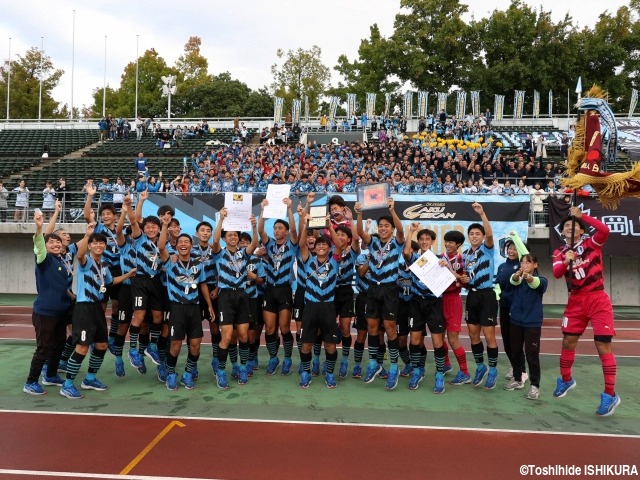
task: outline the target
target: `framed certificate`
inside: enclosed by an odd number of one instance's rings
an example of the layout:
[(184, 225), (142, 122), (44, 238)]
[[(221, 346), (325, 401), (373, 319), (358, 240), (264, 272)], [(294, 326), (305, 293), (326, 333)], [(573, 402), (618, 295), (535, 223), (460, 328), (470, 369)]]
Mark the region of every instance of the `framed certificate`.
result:
[(359, 186), (357, 190), (357, 199), (360, 204), (362, 210), (367, 210), (387, 208), (387, 204), (390, 193), (390, 188), (388, 183), (378, 183), (369, 185)]
[(328, 222), (326, 218), (327, 214), (327, 205), (321, 206), (310, 206), (310, 216), (312, 217), (308, 222), (307, 229), (323, 229), (328, 227)]

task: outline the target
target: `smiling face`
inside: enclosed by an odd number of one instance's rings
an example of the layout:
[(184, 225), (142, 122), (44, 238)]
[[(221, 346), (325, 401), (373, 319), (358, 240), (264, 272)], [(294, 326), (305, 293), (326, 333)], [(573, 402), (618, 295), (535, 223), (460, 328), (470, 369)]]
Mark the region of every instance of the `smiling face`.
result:
[(198, 228), (196, 235), (199, 241), (202, 245), (204, 245), (208, 243), (212, 235), (212, 231), (210, 227), (205, 225), (203, 225)]
[(47, 252), (53, 255), (60, 255), (63, 249), (63, 245), (61, 241), (55, 238), (49, 238), (45, 244)]
[(192, 245), (191, 239), (185, 236), (181, 236), (178, 240), (176, 244), (176, 249), (181, 259), (186, 259), (190, 258), (190, 256)]
[(512, 260), (518, 259), (518, 254), (517, 249), (513, 243), (510, 243), (508, 247), (506, 252), (509, 259)]
[(147, 237), (151, 239), (155, 239), (158, 235), (159, 231), (159, 227), (155, 223), (149, 222), (147, 222), (144, 226), (144, 232)]
[(425, 233), (421, 235), (418, 239), (418, 243), (422, 252), (424, 252), (430, 249), (433, 243), (433, 240), (430, 235), (429, 235)]
[(231, 249), (235, 249), (238, 245), (239, 241), (239, 237), (238, 232), (234, 231), (228, 231), (230, 232), (225, 232), (224, 239), (224, 240), (228, 247), (231, 247)]
[(103, 253), (106, 247), (106, 243), (103, 241), (99, 240), (95, 240), (90, 243), (89, 243), (88, 247), (90, 252), (93, 257), (100, 257)]
[(485, 235), (484, 235), (480, 229), (474, 228), (469, 231), (467, 235), (468, 237), (469, 242), (474, 249), (478, 247), (482, 244)]
[(394, 226), (387, 220), (381, 220), (378, 224), (378, 231), (381, 241), (385, 241), (389, 240), (392, 236), (394, 231)]
[(273, 228), (274, 236), (277, 242), (281, 242), (285, 239), (288, 232), (288, 229), (281, 223), (276, 223)]

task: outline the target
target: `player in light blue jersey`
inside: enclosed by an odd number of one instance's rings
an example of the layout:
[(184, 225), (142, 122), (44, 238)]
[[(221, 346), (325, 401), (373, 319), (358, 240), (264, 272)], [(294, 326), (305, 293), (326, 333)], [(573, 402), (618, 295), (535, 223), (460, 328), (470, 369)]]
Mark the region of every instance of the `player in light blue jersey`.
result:
[[(249, 339), (248, 332), (251, 319), (250, 302), (246, 290), (247, 277), (250, 258), (258, 245), (258, 238), (257, 221), (252, 214), (250, 219), (253, 229), (252, 243), (245, 249), (238, 247), (240, 231), (223, 231), (223, 224), (228, 212), (226, 207), (220, 210), (220, 218), (214, 233), (212, 248), (216, 261), (218, 273), (219, 301), (219, 321), (221, 336), (218, 352), (219, 365), (217, 375), (217, 386), (222, 389), (229, 388), (226, 378), (225, 370), (229, 346), (231, 342), (235, 329), (239, 343), (240, 365), (238, 375), (238, 384), (243, 385), (248, 382), (247, 363), (249, 359)], [(222, 237), (226, 244), (224, 248), (219, 244)]]
[(294, 276), (294, 262), (298, 249), (298, 234), (296, 228), (291, 199), (286, 197), (283, 201), (287, 206), (288, 222), (282, 219), (277, 219), (273, 226), (273, 239), (264, 231), (264, 209), (269, 203), (265, 198), (262, 202), (262, 211), (258, 225), (259, 238), (267, 250), (267, 260), (269, 267), (267, 271), (267, 283), (265, 289), (263, 305), (263, 315), (265, 326), (265, 339), (270, 358), (266, 371), (267, 375), (274, 375), (279, 364), (278, 353), (279, 342), (277, 332), (278, 326), (282, 337), (285, 357), (283, 363), (281, 374), (287, 375), (291, 374), (293, 344), (294, 340), (290, 328), (293, 304), (291, 281)]
[(163, 225), (158, 242), (160, 257), (164, 265), (167, 282), (167, 287), (170, 303), (169, 325), (171, 337), (169, 351), (166, 358), (167, 374), (165, 382), (168, 390), (177, 390), (177, 383), (176, 366), (182, 343), (186, 336), (188, 342), (189, 350), (185, 370), (180, 379), (180, 383), (187, 389), (195, 388), (193, 373), (197, 366), (203, 334), (202, 323), (199, 301), (199, 291), (204, 299), (211, 316), (215, 316), (207, 285), (204, 264), (200, 259), (192, 258), (191, 254), (193, 243), (190, 235), (182, 234), (178, 237), (176, 245), (177, 258), (171, 256), (167, 248), (168, 227), (172, 218), (170, 213), (165, 213), (161, 219)]
[(337, 358), (336, 346), (338, 331), (336, 321), (336, 311), (334, 301), (339, 268), (338, 260), (342, 253), (340, 245), (336, 245), (332, 256), (330, 247), (332, 242), (326, 237), (322, 236), (316, 239), (314, 250), (315, 255), (310, 254), (306, 242), (307, 229), (304, 229), (301, 238), (301, 258), (305, 266), (306, 285), (305, 292), (305, 305), (302, 322), (301, 336), (302, 348), (300, 353), (302, 366), (301, 380), (299, 384), (300, 388), (308, 388), (311, 382), (311, 352), (313, 344), (319, 331), (325, 344), (326, 364), (325, 385), (331, 389), (338, 387), (333, 374)]
[(371, 275), (371, 283), (368, 291), (366, 310), (368, 328), (369, 362), (365, 383), (371, 383), (382, 370), (377, 361), (377, 354), (380, 346), (379, 333), (379, 328), (381, 321), (387, 334), (389, 357), (391, 363), (386, 385), (387, 390), (392, 390), (397, 386), (399, 374), (398, 368), (399, 346), (396, 329), (396, 318), (399, 299), (397, 281), (400, 260), (405, 239), (402, 223), (395, 211), (393, 198), (389, 198), (387, 206), (391, 214), (382, 216), (378, 219), (378, 230), (379, 238), (374, 237), (364, 230), (363, 226), (361, 205), (357, 202), (354, 207), (357, 214), (357, 232), (370, 252), (369, 268)]
[[(485, 389), (494, 389), (497, 378), (498, 347), (495, 335), (495, 328), (497, 321), (498, 304), (493, 288), (494, 270), (494, 239), (491, 225), (480, 203), (474, 202), (471, 207), (481, 218), (483, 223), (473, 223), (468, 227), (467, 236), (471, 247), (463, 252), (463, 263), (470, 282), (465, 286), (468, 290), (466, 305), (466, 318), (471, 344), (472, 353), (476, 364), (476, 370), (473, 382), (473, 386), (480, 386), (486, 377)], [(487, 353), (489, 368), (484, 364), (484, 347), (480, 334), (484, 335), (487, 345)]]
[[(108, 243), (104, 235), (94, 233), (95, 223), (89, 223), (87, 227), (85, 236), (79, 244), (77, 253), (78, 267), (77, 303), (74, 309), (73, 324), (73, 334), (76, 347), (68, 362), (66, 379), (60, 391), (61, 395), (71, 399), (78, 399), (84, 397), (74, 386), (74, 380), (79, 371), (81, 365), (89, 350), (90, 344), (94, 345), (90, 358), (88, 373), (81, 384), (81, 389), (91, 389), (103, 392), (107, 387), (95, 377), (102, 364), (107, 347), (108, 332), (102, 304), (107, 290), (107, 286), (113, 283), (118, 284), (136, 274), (135, 269), (127, 274), (113, 278), (107, 266), (102, 260), (102, 254)], [(88, 249), (91, 255), (86, 255)]]

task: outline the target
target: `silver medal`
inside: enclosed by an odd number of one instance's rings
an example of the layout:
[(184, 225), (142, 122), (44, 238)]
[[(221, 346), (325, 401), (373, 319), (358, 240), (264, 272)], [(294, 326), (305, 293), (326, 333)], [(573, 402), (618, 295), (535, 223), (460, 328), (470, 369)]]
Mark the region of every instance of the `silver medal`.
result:
[(107, 290), (105, 286), (103, 285), (102, 285), (99, 290), (100, 293), (105, 293)]
[(117, 250), (115, 244), (112, 248), (112, 253), (113, 253), (115, 254)]
[(240, 273), (238, 272), (236, 272), (236, 278), (239, 278), (240, 277)]
[(192, 283), (191, 286), (192, 289), (196, 289), (197, 288), (197, 284), (196, 283)]

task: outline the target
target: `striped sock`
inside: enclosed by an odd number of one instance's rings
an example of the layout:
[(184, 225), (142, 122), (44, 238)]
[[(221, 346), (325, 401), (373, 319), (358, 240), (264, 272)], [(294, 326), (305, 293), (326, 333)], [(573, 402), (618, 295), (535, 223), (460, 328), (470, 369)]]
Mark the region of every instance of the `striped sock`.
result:
[(168, 337), (160, 336), (158, 340), (157, 346), (158, 348), (158, 352), (161, 364), (165, 362), (167, 352), (168, 342)]
[(125, 337), (117, 333), (114, 337), (114, 353), (116, 357), (117, 358), (121, 358), (123, 354), (123, 348), (125, 340)]
[(405, 365), (407, 365), (411, 364), (411, 362), (409, 350), (406, 345), (405, 346), (401, 346), (399, 349), (399, 355)]
[(434, 355), (435, 359), (436, 371), (439, 372), (444, 373), (445, 359), (445, 354), (446, 350), (442, 347), (439, 347), (434, 349)]
[(152, 323), (149, 325), (150, 337), (150, 344), (153, 345), (155, 344), (156, 347), (161, 334), (161, 324)]
[(242, 341), (239, 345), (239, 347), (240, 361), (241, 365), (246, 365), (249, 360), (250, 352), (250, 346), (248, 342), (244, 343)]
[(604, 378), (604, 392), (611, 396), (615, 396), (615, 387), (617, 371), (617, 366), (616, 359), (613, 353), (614, 352), (610, 352), (600, 356)]
[(176, 374), (177, 357), (172, 355), (169, 351), (166, 358), (167, 374)]
[(387, 345), (383, 342), (379, 347), (377, 352), (376, 359), (378, 364), (381, 365), (383, 364), (385, 355), (387, 350)]
[(488, 364), (490, 368), (494, 368), (497, 367), (498, 359), (498, 347), (487, 347), (487, 350)]
[(416, 369), (420, 368), (421, 352), (420, 345), (416, 345), (410, 344), (409, 347), (409, 353), (411, 361), (412, 366), (415, 370)]
[(326, 371), (329, 375), (334, 373), (335, 366), (337, 359), (337, 351), (332, 352), (334, 353), (326, 353)]
[(469, 374), (468, 370), (466, 357), (466, 353), (465, 349), (461, 346), (454, 350), (454, 353), (460, 369), (463, 373), (467, 375)]
[(477, 344), (472, 344), (471, 347), (472, 353), (476, 364), (483, 364), (484, 362), (484, 346), (482, 342), (481, 342)]
[(219, 365), (218, 369), (222, 371), (226, 370), (226, 365), (228, 354), (228, 349), (226, 348), (219, 347), (218, 350), (218, 357)]
[(87, 377), (90, 381), (95, 377), (103, 362), (105, 356), (106, 350), (99, 350), (96, 348), (94, 348), (90, 355), (88, 373)]
[(187, 359), (185, 367), (185, 372), (190, 373), (197, 367), (197, 363), (199, 358), (199, 353), (198, 355), (194, 355), (190, 352), (187, 357)]
[(312, 356), (311, 352), (306, 353), (302, 352), (300, 354), (301, 359), (301, 363), (303, 371), (309, 374), (310, 374), (311, 370), (311, 362)]
[(110, 338), (114, 338), (117, 333), (118, 328), (120, 323), (118, 313), (117, 311), (113, 312), (112, 311), (110, 322), (109, 332), (109, 336)]
[(71, 355), (68, 361), (67, 366), (66, 379), (70, 381), (73, 385), (73, 381), (76, 377), (79, 371), (81, 365), (85, 357), (86, 356), (74, 351)]
[(364, 343), (356, 341), (354, 345), (354, 359), (356, 364), (360, 364), (362, 361), (362, 359), (364, 351)]
[(131, 325), (129, 330), (130, 344), (130, 349), (135, 351), (138, 347), (139, 338), (140, 330), (140, 326), (137, 326)]
[(74, 345), (72, 340), (72, 336), (68, 336), (66, 339), (64, 348), (63, 352), (61, 356), (61, 361), (68, 361), (70, 357), (74, 351)]
[(284, 354), (285, 358), (291, 358), (292, 356), (293, 346), (294, 340), (293, 335), (290, 331), (282, 334), (283, 342)]
[(426, 364), (427, 356), (427, 350), (424, 344), (424, 340), (421, 341), (423, 342), (419, 345), (421, 350), (420, 357), (420, 368), (425, 368)]
[(378, 356), (378, 351), (380, 347), (379, 335), (368, 335), (368, 346), (369, 358), (370, 362), (377, 362)]
[(228, 350), (228, 355), (230, 362), (234, 365), (238, 364), (238, 347), (237, 343), (233, 343), (229, 345)]
[(350, 351), (352, 343), (352, 339), (351, 335), (343, 335), (342, 340), (342, 358), (348, 358), (350, 354)]
[(138, 350), (141, 355), (143, 355), (149, 344), (149, 333), (143, 333), (145, 334), (140, 334), (138, 340)]
[(560, 371), (562, 378), (563, 382), (569, 382), (572, 378), (572, 366), (574, 362), (576, 353), (575, 350), (568, 350), (562, 349), (560, 357)]
[(277, 334), (273, 333), (275, 334), (266, 334), (265, 337), (266, 344), (267, 348), (270, 358), (274, 358), (277, 357), (278, 350), (277, 339)]
[(392, 368), (397, 368), (398, 359), (399, 355), (399, 341), (397, 337), (394, 339), (388, 341), (388, 346), (389, 358)]
[(219, 344), (221, 340), (221, 333), (217, 332), (219, 333), (212, 333), (211, 335), (211, 339), (212, 347), (213, 357), (218, 357), (218, 352)]

